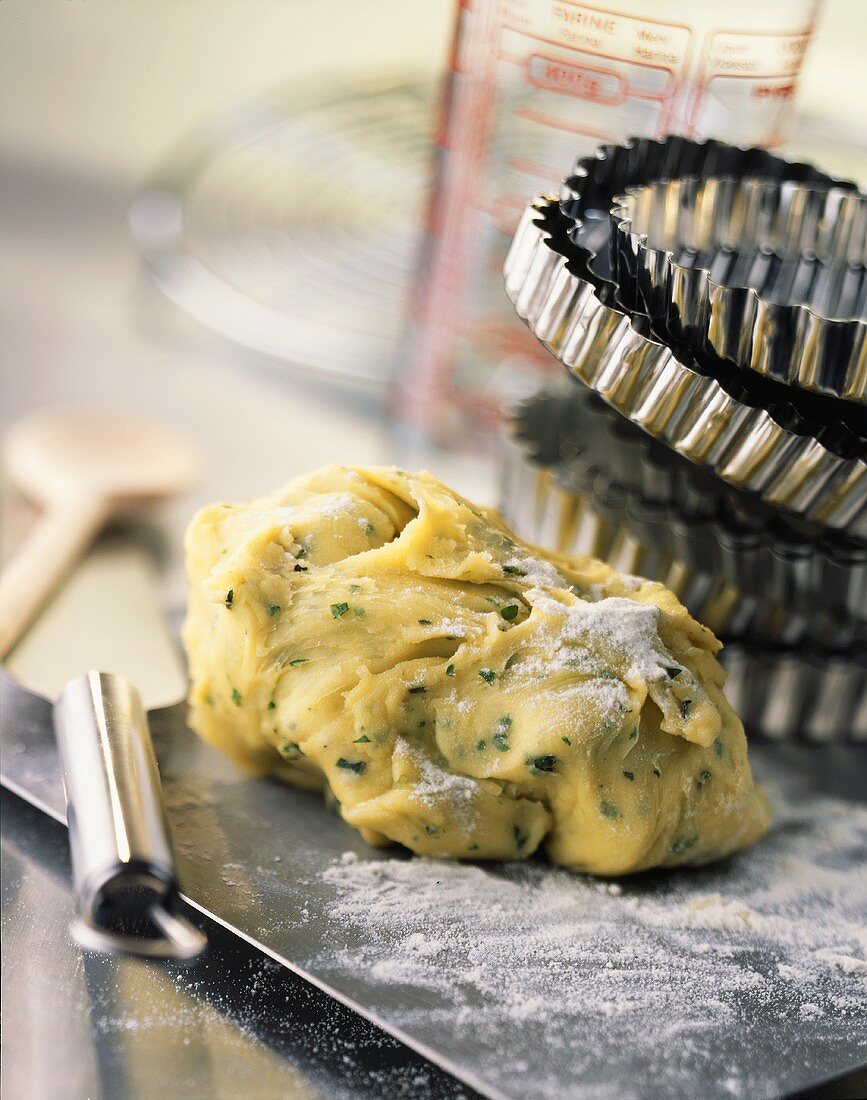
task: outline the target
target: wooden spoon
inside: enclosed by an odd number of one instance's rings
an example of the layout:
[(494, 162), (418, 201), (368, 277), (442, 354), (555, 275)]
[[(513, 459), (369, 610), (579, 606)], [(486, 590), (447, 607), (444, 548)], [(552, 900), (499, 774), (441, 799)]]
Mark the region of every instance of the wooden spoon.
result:
[(45, 601), (110, 518), (189, 489), (196, 482), (200, 469), (199, 455), (188, 442), (155, 427), (109, 415), (54, 411), (28, 417), (9, 430), (3, 454), (9, 478), (28, 498), (44, 506), (44, 514), (0, 575), (0, 660), (6, 656), (33, 621)]

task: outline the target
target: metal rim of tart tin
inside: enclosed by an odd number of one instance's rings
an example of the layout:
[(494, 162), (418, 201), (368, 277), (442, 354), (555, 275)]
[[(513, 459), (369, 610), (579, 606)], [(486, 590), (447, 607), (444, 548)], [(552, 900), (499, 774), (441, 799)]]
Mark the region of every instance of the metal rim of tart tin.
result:
[(506, 260), (506, 289), (517, 311), (543, 345), (562, 362), (574, 376), (638, 426), (694, 462), (705, 465), (730, 484), (756, 494), (763, 501), (829, 527), (859, 535), (867, 531), (867, 467), (864, 441), (842, 423), (815, 426), (789, 404), (762, 406), (743, 403), (746, 395), (728, 380), (726, 389), (714, 375), (702, 373), (688, 352), (674, 350), (657, 337), (647, 316), (631, 314), (607, 293), (592, 271), (593, 250), (575, 244), (555, 198), (537, 199), (525, 210)]
[(754, 178), (713, 178), (668, 180), (631, 188), (615, 199), (611, 212), (611, 264), (623, 302), (656, 316), (675, 339), (684, 339), (695, 349), (705, 348), (740, 367), (786, 384), (861, 404), (867, 403), (867, 195), (842, 188)]

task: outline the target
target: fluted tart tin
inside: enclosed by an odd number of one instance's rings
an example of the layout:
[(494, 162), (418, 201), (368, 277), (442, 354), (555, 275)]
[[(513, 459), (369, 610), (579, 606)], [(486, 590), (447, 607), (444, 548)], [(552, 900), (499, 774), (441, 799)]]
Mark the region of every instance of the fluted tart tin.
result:
[(568, 402), (562, 395), (543, 394), (520, 405), (506, 424), (501, 455), (501, 502), (505, 516), (523, 537), (553, 549), (595, 554), (624, 571), (634, 571), (666, 583), (692, 612), (727, 640), (720, 657), (728, 672), (727, 695), (751, 732), (768, 738), (819, 741), (867, 741), (867, 663), (852, 639), (864, 640), (863, 625), (837, 626), (825, 638), (805, 639), (803, 627), (809, 621), (771, 600), (745, 599), (722, 576), (690, 569), (657, 545), (646, 543), (618, 516), (624, 495), (608, 486), (596, 501), (568, 487), (567, 465), (550, 458), (560, 448), (570, 449)]
[(861, 404), (867, 403), (867, 195), (840, 187), (750, 178), (687, 178), (630, 188), (615, 200), (612, 210), (611, 267), (623, 303), (658, 317), (668, 332), (700, 349), (704, 346), (740, 367), (791, 385)]
[(611, 281), (597, 276), (592, 268), (596, 250), (574, 242), (574, 228), (563, 216), (555, 197), (532, 201), (523, 215), (505, 263), (506, 290), (517, 311), (539, 340), (581, 381), (636, 424), (694, 462), (705, 465), (728, 483), (756, 494), (759, 499), (829, 527), (859, 534), (867, 533), (867, 443), (844, 422), (816, 423), (789, 401), (765, 406), (750, 384), (770, 384), (764, 379), (733, 368), (734, 377), (712, 374), (683, 347), (671, 348), (656, 335), (652, 320), (643, 314), (632, 314), (619, 303)]

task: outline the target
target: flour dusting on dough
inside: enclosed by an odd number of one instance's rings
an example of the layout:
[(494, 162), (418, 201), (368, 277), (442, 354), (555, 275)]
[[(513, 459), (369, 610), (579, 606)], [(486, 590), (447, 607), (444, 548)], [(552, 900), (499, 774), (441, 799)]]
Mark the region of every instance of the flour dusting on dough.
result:
[(395, 746), (395, 756), (407, 756), (413, 763), (419, 774), (419, 779), (412, 785), (412, 800), (431, 805), (445, 798), (452, 813), (458, 818), (465, 820), (473, 815), (478, 786), (477, 782), (467, 777), (449, 772), (438, 766), (431, 760), (426, 758), (407, 741), (399, 738)]
[(187, 532), (189, 611), (184, 633), (193, 681), (190, 722), (197, 732), (247, 767), (325, 793), (339, 814), (371, 844), (399, 843), (419, 854), (460, 859), (527, 859), (542, 846), (553, 863), (612, 876), (658, 866), (708, 863), (755, 842), (767, 826), (768, 808), (752, 782), (742, 727), (724, 697), (716, 641), (663, 586), (621, 574), (593, 558), (552, 555), (521, 543), (494, 513), (485, 513), (427, 474), (411, 475), (399, 470), (328, 467), (251, 504), (204, 508)]
[(564, 608), (542, 592), (534, 592), (529, 595), (534, 605), (554, 614), (560, 614), (563, 621), (562, 640), (582, 643), (589, 649), (602, 647), (623, 651), (627, 658), (627, 675), (631, 678), (659, 679), (665, 675), (666, 662), (670, 663), (673, 658), (663, 650), (658, 631), (659, 611), (657, 607), (618, 597), (607, 597), (594, 602), (579, 602)]

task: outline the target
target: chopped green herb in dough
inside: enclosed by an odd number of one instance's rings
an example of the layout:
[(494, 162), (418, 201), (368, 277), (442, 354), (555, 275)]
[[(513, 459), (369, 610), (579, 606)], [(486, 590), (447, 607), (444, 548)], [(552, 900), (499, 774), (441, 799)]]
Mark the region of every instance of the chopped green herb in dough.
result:
[[(183, 632), (191, 676), (190, 723), (203, 738), (246, 768), (310, 790), (340, 789), (343, 821), (377, 844), (399, 843), (425, 856), (494, 860), (524, 860), (537, 850), (561, 867), (612, 877), (661, 866), (702, 864), (754, 843), (768, 824), (767, 804), (750, 775), (742, 726), (723, 697), (716, 641), (663, 586), (627, 576), (590, 557), (547, 552), (516, 539), (495, 512), (475, 507), (428, 474), (397, 474), (394, 469), (328, 466), (249, 504), (205, 507), (192, 522), (186, 539), (189, 604)], [(298, 805), (315, 830), (315, 809), (305, 797)]]
[(492, 738), (492, 742), (495, 748), (502, 752), (508, 751), (510, 746), (509, 739), (509, 731), (512, 724), (511, 716), (505, 715), (499, 719), (495, 725), (495, 730)]
[(680, 854), (689, 850), (694, 847), (698, 840), (696, 835), (686, 838), (679, 838), (675, 840), (669, 845), (668, 850), (671, 854)]
[(554, 771), (557, 763), (557, 757), (552, 755), (541, 755), (543, 756), (528, 757), (526, 760), (527, 767), (534, 771), (546, 773), (550, 773)]
[(363, 761), (352, 761), (340, 756), (335, 765), (341, 769), (349, 771), (361, 775), (365, 770), (367, 764)]

